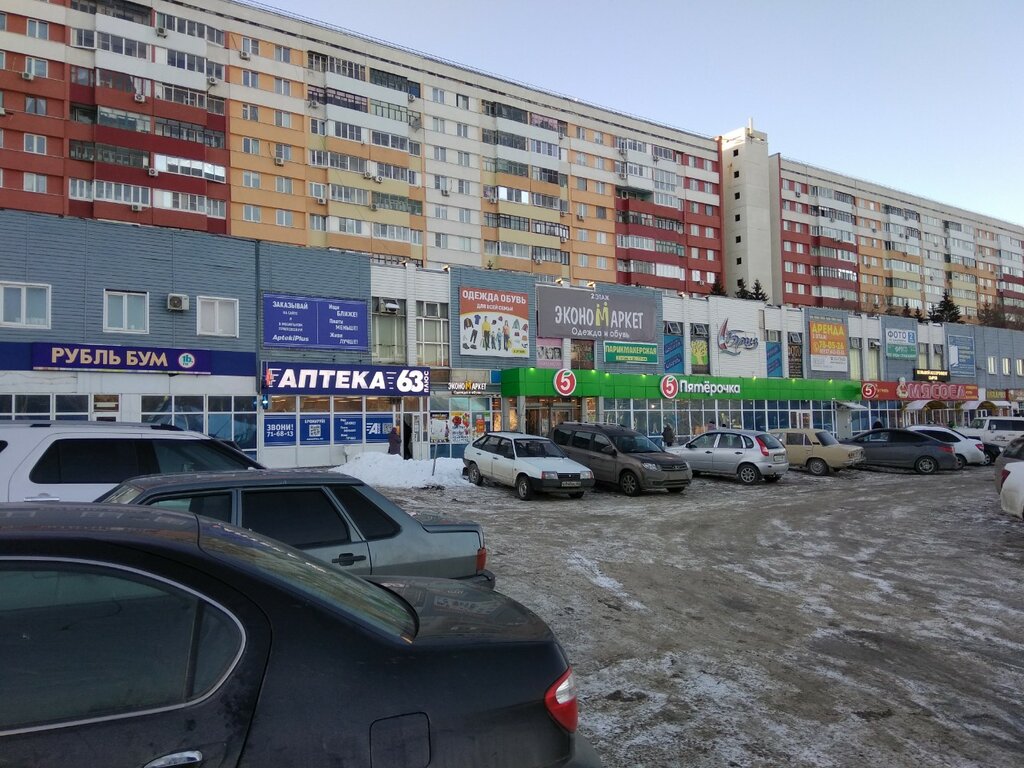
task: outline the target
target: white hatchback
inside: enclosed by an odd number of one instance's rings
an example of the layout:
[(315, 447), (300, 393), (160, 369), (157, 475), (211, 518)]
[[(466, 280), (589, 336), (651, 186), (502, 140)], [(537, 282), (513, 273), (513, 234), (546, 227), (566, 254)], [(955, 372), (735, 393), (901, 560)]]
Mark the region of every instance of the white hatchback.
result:
[(595, 481), (591, 470), (567, 457), (558, 445), (545, 437), (509, 432), (495, 432), (486, 434), (466, 448), (463, 459), (470, 481), (479, 486), (485, 478), (495, 483), (514, 487), (520, 499), (527, 500), (536, 492), (565, 493), (572, 498), (582, 498), (585, 489), (592, 488)]
[(955, 430), (938, 425), (917, 425), (906, 428), (912, 431), (924, 434), (950, 445), (953, 449), (957, 459), (958, 469), (962, 469), (968, 465), (985, 465), (988, 461), (982, 441), (976, 438), (970, 438)]
[(1001, 469), (1002, 483), (1000, 494), (1000, 501), (1002, 512), (1020, 518), (1024, 518), (1024, 462), (1016, 462), (1006, 465)]

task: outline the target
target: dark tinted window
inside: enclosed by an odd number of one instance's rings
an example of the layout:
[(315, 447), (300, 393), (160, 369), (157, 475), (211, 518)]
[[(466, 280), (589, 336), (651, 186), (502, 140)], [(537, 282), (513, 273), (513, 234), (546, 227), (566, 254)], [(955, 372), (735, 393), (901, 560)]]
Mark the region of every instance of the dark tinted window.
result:
[(570, 435), (572, 434), (570, 430), (563, 427), (557, 427), (552, 434), (552, 438), (555, 443), (559, 445), (566, 445), (569, 443)]
[[(577, 431), (572, 434), (572, 440), (571, 444), (573, 448), (585, 450), (589, 450), (591, 441), (591, 433), (582, 431)], [(602, 435), (598, 435), (603, 439), (603, 444), (610, 444), (608, 438)], [(599, 446), (597, 450), (601, 450)]]
[(337, 485), (330, 488), (367, 541), (389, 537), (399, 532), (400, 528), (374, 501), (379, 495), (366, 486)]
[(776, 449), (783, 448), (783, 445), (773, 436), (767, 433), (762, 433), (757, 435), (757, 438), (769, 449)]
[(255, 466), (254, 462), (244, 455), (214, 440), (179, 440), (166, 439), (162, 440), (142, 441), (144, 443), (151, 443), (157, 469), (155, 471), (162, 474), (201, 471), (236, 470)]
[(1024, 453), (1024, 438), (1017, 438), (1009, 444), (1003, 453), (1008, 458), (1021, 458)]
[(947, 443), (954, 443), (958, 442), (958, 438), (954, 435), (940, 430), (917, 430), (922, 434)]
[(922, 435), (911, 431), (894, 431), (890, 433), (890, 442), (904, 444), (910, 444), (931, 443), (934, 441), (926, 435)]
[(143, 503), (149, 505), (167, 509), (172, 509), (191, 512), (213, 518), (228, 523), (232, 523), (232, 508), (231, 493), (192, 494), (170, 498), (165, 497), (157, 500)]
[(732, 433), (724, 433), (720, 435), (717, 447), (721, 449), (740, 449), (742, 446), (742, 442), (740, 436)]
[(237, 624), (219, 609), (189, 593), (130, 574), (87, 566), (33, 563), (0, 566), (0, 669), (4, 669), (0, 697), (0, 730), (114, 715), (185, 703), (210, 691), (232, 666), (243, 641)]
[(241, 503), (241, 526), (299, 548), (307, 548), (338, 543), (346, 543), (350, 540), (348, 528), (333, 503), (322, 489), (282, 489), (243, 491)]
[(513, 458), (513, 451), (511, 441), (505, 438), (498, 438), (498, 442), (494, 452), (506, 458)]
[(54, 441), (30, 472), (29, 479), (36, 484), (78, 484), (119, 483), (125, 479), (150, 472), (152, 467), (147, 464), (140, 465), (138, 440), (110, 438), (103, 439), (65, 438)]
[(808, 438), (802, 433), (792, 433), (785, 433), (785, 441), (787, 445), (800, 446), (807, 444)]
[[(593, 433), (593, 450), (600, 452), (611, 447), (611, 440), (605, 435), (601, 433)], [(575, 441), (575, 434), (574, 439)]]

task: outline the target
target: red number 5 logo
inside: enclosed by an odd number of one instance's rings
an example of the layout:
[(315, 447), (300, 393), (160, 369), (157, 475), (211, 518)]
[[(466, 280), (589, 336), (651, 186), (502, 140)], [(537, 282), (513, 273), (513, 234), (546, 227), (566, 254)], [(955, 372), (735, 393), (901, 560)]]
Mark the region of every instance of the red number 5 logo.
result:
[(555, 373), (553, 382), (556, 392), (562, 396), (569, 396), (575, 391), (577, 380), (575, 375), (570, 369), (561, 369)]

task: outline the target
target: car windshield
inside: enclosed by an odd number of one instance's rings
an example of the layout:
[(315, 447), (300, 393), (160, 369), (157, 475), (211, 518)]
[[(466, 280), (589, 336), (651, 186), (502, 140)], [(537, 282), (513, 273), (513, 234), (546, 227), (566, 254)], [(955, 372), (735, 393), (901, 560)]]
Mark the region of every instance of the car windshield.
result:
[(762, 433), (757, 435), (757, 438), (769, 449), (780, 449), (784, 447), (775, 437), (767, 433)]
[(620, 434), (613, 436), (612, 440), (615, 446), (618, 450), (624, 453), (646, 453), (651, 452), (660, 453), (661, 449), (656, 446), (653, 442), (643, 435), (638, 435)]
[(985, 425), (985, 419), (973, 419), (969, 426), (973, 429), (984, 429)]
[(101, 501), (105, 503), (122, 504), (131, 504), (142, 493), (141, 489), (129, 483), (123, 483), (99, 497), (96, 501)]
[(404, 602), (388, 591), (360, 578), (338, 571), (330, 566), (311, 559), (297, 549), (250, 531), (200, 517), (200, 547), (214, 557), (246, 570), (255, 570), (266, 579), (288, 590), (359, 620), (373, 628), (406, 641), (412, 641), (416, 631), (416, 620)]
[(815, 436), (821, 444), (823, 446), (837, 445), (839, 442), (831, 433), (824, 431), (817, 431)]
[(515, 449), (517, 457), (530, 458), (563, 458), (565, 455), (558, 446), (549, 440), (531, 439), (515, 440)]

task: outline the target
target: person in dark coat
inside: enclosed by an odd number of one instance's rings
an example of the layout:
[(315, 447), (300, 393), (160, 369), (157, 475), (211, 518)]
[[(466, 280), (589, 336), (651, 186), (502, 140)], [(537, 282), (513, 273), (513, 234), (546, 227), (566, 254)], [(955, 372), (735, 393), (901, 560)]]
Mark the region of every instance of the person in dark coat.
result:
[(881, 421), (881, 420), (877, 420), (872, 424), (872, 429), (881, 429), (885, 427)]
[(389, 434), (388, 439), (389, 446), (388, 453), (394, 455), (401, 455), (401, 437), (396, 426), (393, 426)]
[(675, 435), (671, 425), (666, 423), (662, 435), (663, 442), (665, 447), (671, 447), (673, 444)]

